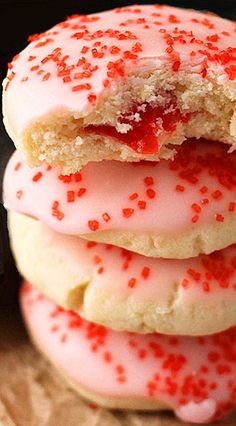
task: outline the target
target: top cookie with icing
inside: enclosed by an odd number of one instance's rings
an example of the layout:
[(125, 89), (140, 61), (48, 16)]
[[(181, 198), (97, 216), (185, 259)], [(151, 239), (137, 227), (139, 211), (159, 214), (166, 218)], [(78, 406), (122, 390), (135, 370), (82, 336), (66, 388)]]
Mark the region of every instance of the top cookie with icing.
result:
[(29, 46), (13, 58), (4, 85), (4, 107), (5, 125), (17, 147), (26, 154), (29, 163), (36, 166), (42, 161), (61, 166), (65, 173), (74, 172), (89, 161), (99, 161), (103, 159), (113, 159), (125, 161), (153, 160), (170, 157), (174, 152), (168, 148), (168, 142), (179, 144), (187, 137), (203, 137), (236, 145), (236, 51), (235, 44), (236, 28), (235, 23), (206, 13), (160, 5), (141, 5), (120, 8), (92, 15), (75, 15), (60, 23), (44, 33), (31, 36)]

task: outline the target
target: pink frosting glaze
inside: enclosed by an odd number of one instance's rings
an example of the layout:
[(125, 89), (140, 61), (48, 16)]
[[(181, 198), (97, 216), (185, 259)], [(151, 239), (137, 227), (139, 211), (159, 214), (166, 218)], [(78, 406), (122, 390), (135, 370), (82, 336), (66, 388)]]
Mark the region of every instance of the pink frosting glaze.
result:
[[(170, 311), (169, 302), (173, 295), (175, 285), (179, 282), (178, 295), (176, 304), (180, 303), (184, 307), (195, 306), (199, 303), (211, 309), (215, 306), (231, 300), (236, 300), (236, 245), (214, 253), (184, 260), (167, 259), (146, 257), (117, 247), (83, 240), (77, 237), (60, 234), (41, 224), (38, 230), (45, 242), (49, 241), (52, 246), (52, 250), (56, 258), (63, 259), (64, 264), (69, 266), (70, 276), (74, 277), (74, 282), (69, 282), (68, 286), (74, 286), (76, 282), (91, 282), (92, 289), (125, 299), (131, 295), (134, 303), (156, 301), (157, 305), (156, 309), (164, 313)], [(34, 277), (25, 275), (30, 281)], [(32, 244), (30, 249), (35, 250)], [(60, 280), (56, 283), (60, 286)], [(195, 318), (197, 324), (199, 319)], [(65, 277), (61, 277), (64, 282)]]
[(115, 332), (103, 327), (83, 320), (78, 316), (58, 307), (29, 285), (24, 284), (21, 294), (21, 305), (26, 322), (35, 340), (53, 363), (67, 374), (76, 382), (94, 392), (105, 396), (150, 399), (159, 401), (171, 408), (185, 421), (196, 422), (207, 422), (221, 418), (234, 407), (236, 400), (236, 363), (236, 328), (211, 336), (198, 338), (165, 336), (157, 334), (141, 335), (124, 332)]
[(4, 182), (4, 191), (5, 207), (12, 210), (30, 215), (43, 221), (58, 232), (69, 234), (83, 234), (106, 230), (110, 230), (157, 234), (161, 236), (176, 235), (183, 232), (187, 232), (199, 226), (206, 226), (216, 222), (220, 225), (236, 211), (236, 152), (228, 155), (226, 146), (220, 143), (187, 141), (180, 147), (174, 161), (162, 161), (158, 163), (143, 162), (136, 164), (113, 162), (90, 163), (83, 168), (81, 172), (68, 176), (60, 176), (60, 170), (43, 165), (33, 169), (24, 164), (19, 153), (14, 154), (7, 167)]
[(235, 23), (212, 15), (191, 10), (158, 5), (142, 5), (127, 7), (87, 16), (75, 15), (42, 34), (31, 37), (29, 46), (12, 59), (5, 85), (5, 111), (9, 124), (17, 138), (21, 136), (27, 126), (52, 111), (63, 110), (74, 112), (79, 116), (85, 115), (94, 108), (98, 99), (107, 87), (131, 67), (147, 66), (152, 69), (164, 64), (172, 69), (173, 73), (184, 70), (201, 78), (216, 72), (219, 77), (219, 81), (235, 79), (235, 40)]

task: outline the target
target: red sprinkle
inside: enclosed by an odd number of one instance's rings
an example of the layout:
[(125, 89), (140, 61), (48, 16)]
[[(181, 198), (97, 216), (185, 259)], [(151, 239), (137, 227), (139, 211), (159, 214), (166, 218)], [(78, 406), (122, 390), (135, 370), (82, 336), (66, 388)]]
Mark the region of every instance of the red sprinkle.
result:
[(78, 198), (79, 197), (84, 196), (82, 195), (86, 192), (86, 188), (80, 188), (77, 193)]
[(134, 288), (137, 282), (137, 279), (136, 278), (132, 278), (128, 281), (128, 285), (130, 288)]
[(175, 188), (177, 192), (184, 192), (185, 191), (185, 187), (182, 185), (179, 184), (175, 186), (177, 187)]
[(109, 222), (111, 218), (109, 214), (106, 212), (102, 214), (103, 219), (105, 222)]
[(89, 227), (91, 231), (97, 231), (99, 227), (99, 222), (96, 220), (89, 220), (88, 223), (88, 227)]
[(21, 166), (21, 162), (19, 162), (15, 165), (14, 170), (17, 171), (19, 170)]
[(35, 182), (39, 181), (42, 177), (42, 174), (43, 173), (39, 172), (33, 176), (32, 180)]
[(138, 202), (138, 206), (141, 210), (145, 210), (146, 208), (146, 202), (141, 200), (139, 201)]
[(154, 184), (154, 181), (152, 177), (148, 176), (146, 178), (145, 176), (144, 182), (146, 186), (150, 186)]
[(215, 220), (219, 222), (224, 222), (224, 216), (221, 214), (217, 213), (215, 216)]
[(22, 195), (23, 195), (23, 191), (22, 190), (18, 190), (16, 193), (16, 197), (19, 199), (21, 199)]
[(139, 193), (134, 193), (130, 195), (129, 198), (132, 202), (134, 200), (137, 199), (138, 195), (138, 194)]
[(67, 202), (74, 202), (75, 200), (75, 192), (72, 190), (68, 191), (67, 192)]
[(146, 192), (147, 196), (151, 199), (155, 198), (156, 194), (156, 192), (152, 189), (150, 188), (146, 190)]
[(150, 268), (145, 266), (142, 270), (141, 274), (144, 279), (147, 279), (149, 277), (150, 273)]
[(128, 218), (134, 213), (134, 209), (130, 208), (125, 208), (121, 211), (123, 212), (123, 217)]

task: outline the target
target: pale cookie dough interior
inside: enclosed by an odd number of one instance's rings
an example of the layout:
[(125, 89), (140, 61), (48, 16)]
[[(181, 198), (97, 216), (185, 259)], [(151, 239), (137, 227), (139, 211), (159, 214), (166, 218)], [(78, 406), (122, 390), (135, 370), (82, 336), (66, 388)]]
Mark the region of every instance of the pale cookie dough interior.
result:
[(9, 227), (11, 244), (18, 268), (24, 278), (33, 283), (41, 292), (61, 306), (78, 313), (89, 320), (119, 330), (127, 330), (140, 333), (157, 332), (170, 334), (205, 335), (224, 330), (236, 324), (236, 289), (235, 285), (236, 273), (235, 265), (236, 251), (235, 246), (209, 256), (185, 260), (172, 260), (148, 258), (113, 247), (84, 241), (77, 237), (61, 235), (40, 222), (16, 213), (9, 212)]
[[(180, 9), (167, 6), (142, 5), (85, 16), (75, 16), (44, 33), (31, 38), (31, 44), (13, 59), (4, 86), (4, 119), (6, 127), (18, 149), (22, 151), (30, 164), (35, 166), (44, 161), (51, 165), (59, 165), (65, 174), (74, 172), (90, 161), (115, 160), (125, 161), (154, 160), (173, 157), (174, 149), (169, 147), (169, 140), (174, 144), (181, 144), (187, 137), (204, 138), (225, 142), (234, 148), (236, 144), (236, 127), (235, 42), (235, 23), (221, 18), (186, 9)], [(147, 120), (146, 130), (136, 134), (134, 128)], [(151, 109), (155, 111), (150, 123), (147, 112)]]

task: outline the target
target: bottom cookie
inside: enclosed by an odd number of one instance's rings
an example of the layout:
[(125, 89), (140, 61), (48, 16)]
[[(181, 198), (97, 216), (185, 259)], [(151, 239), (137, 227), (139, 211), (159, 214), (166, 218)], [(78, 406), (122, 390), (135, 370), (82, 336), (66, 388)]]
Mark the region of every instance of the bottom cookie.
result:
[(125, 332), (116, 332), (99, 325), (82, 320), (78, 315), (62, 309), (48, 300), (40, 293), (28, 284), (24, 284), (21, 293), (21, 304), (25, 321), (35, 344), (45, 355), (68, 379), (74, 388), (86, 397), (102, 405), (112, 408), (122, 408), (146, 410), (172, 409), (181, 420), (196, 423), (204, 423), (219, 419), (232, 410), (236, 402), (236, 328), (209, 337), (174, 337), (157, 334), (142, 335)]

